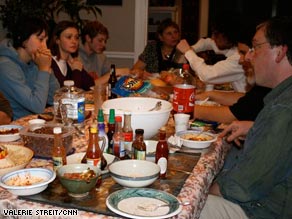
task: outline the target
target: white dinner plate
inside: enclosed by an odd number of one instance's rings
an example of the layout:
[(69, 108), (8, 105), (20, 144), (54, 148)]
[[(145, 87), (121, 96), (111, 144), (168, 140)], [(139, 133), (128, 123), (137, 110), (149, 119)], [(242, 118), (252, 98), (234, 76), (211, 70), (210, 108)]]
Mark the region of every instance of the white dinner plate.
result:
[[(80, 152), (82, 153), (75, 153), (71, 155), (67, 156), (67, 164), (76, 164), (81, 163), (81, 161), (85, 154), (85, 152)], [(105, 160), (106, 158), (107, 163), (107, 167), (103, 170), (100, 172), (103, 174), (110, 172), (108, 170), (108, 165), (110, 165), (114, 161), (116, 157), (113, 155), (105, 153), (103, 153)]]
[[(19, 132), (18, 133), (12, 134), (0, 134), (0, 142), (10, 142), (18, 140), (20, 137)], [(23, 126), (17, 125), (1, 125), (0, 127), (0, 131), (3, 130), (18, 129), (20, 132), (20, 129), (24, 128), (23, 127)]]
[[(183, 209), (176, 197), (170, 194), (163, 191), (153, 189), (145, 188), (130, 188), (128, 189), (123, 189), (115, 192), (108, 196), (106, 200), (106, 204), (109, 209), (119, 215), (130, 218), (145, 219), (147, 218), (152, 219), (157, 219), (168, 218), (176, 215)], [(139, 205), (146, 206), (154, 204), (168, 204), (171, 203), (171, 205), (157, 208), (157, 209), (152, 211), (142, 210), (138, 208)]]

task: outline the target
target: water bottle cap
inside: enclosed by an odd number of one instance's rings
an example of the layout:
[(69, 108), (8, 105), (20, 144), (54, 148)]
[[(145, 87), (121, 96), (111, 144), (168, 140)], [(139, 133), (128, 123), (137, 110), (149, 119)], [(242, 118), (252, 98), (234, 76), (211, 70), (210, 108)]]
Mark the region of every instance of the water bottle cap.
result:
[(54, 127), (53, 132), (54, 134), (58, 134), (62, 133), (62, 131), (61, 127)]
[(64, 86), (74, 86), (74, 81), (72, 80), (65, 80), (64, 82)]

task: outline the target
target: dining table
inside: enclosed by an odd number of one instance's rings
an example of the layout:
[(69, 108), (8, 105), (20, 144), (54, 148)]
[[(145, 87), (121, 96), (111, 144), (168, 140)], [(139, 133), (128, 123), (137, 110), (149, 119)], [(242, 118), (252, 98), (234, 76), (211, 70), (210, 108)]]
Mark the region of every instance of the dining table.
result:
[[(229, 149), (228, 144), (214, 142), (210, 147), (192, 154), (176, 152), (174, 154), (170, 154), (170, 159), (178, 159), (176, 156), (183, 160), (188, 157), (195, 160), (191, 169), (185, 170), (177, 170), (178, 173), (185, 174), (180, 186), (176, 186), (176, 191), (174, 195), (182, 202), (189, 202), (190, 205), (183, 206), (180, 212), (171, 218), (198, 218), (207, 198), (208, 194), (209, 188), (214, 178), (220, 170), (223, 165), (225, 157)], [(98, 212), (89, 210), (85, 208), (79, 208), (73, 205), (66, 206), (59, 203), (49, 202), (43, 201), (41, 196), (39, 196), (40, 201), (36, 198), (23, 197), (14, 195), (0, 187), (0, 218), (70, 218), (82, 218), (86, 219), (95, 218), (123, 218), (123, 217), (112, 212), (107, 207), (104, 211)], [(88, 144), (88, 135), (85, 131), (85, 135), (78, 135), (78, 133), (73, 135), (73, 148), (75, 149), (75, 153), (85, 152)], [(36, 215), (28, 217), (19, 213), (17, 217), (3, 215), (4, 210), (8, 209), (13, 210), (34, 209), (43, 209), (43, 215)], [(53, 169), (52, 160), (34, 157), (26, 167), (27, 168), (40, 167)], [(12, 122), (12, 124), (15, 124), (23, 126), (28, 126), (28, 121), (32, 119), (38, 118), (38, 115), (29, 115)], [(170, 192), (169, 188), (159, 179), (154, 183), (158, 189)], [(106, 182), (113, 184), (114, 182), (109, 175), (102, 181), (106, 184)], [(177, 171), (175, 165), (168, 169), (168, 174), (170, 175)], [(69, 208), (78, 209), (77, 215), (70, 214), (70, 211), (65, 211)], [(173, 115), (170, 115), (168, 126), (173, 126)], [(10, 144), (16, 144), (22, 146), (24, 145), (21, 139)], [(111, 191), (107, 190), (107, 195), (109, 195)], [(84, 127), (89, 125), (87, 122)], [(121, 186), (117, 189), (123, 189)], [(103, 184), (101, 184), (101, 188), (103, 188)], [(106, 206), (104, 202), (102, 206)]]

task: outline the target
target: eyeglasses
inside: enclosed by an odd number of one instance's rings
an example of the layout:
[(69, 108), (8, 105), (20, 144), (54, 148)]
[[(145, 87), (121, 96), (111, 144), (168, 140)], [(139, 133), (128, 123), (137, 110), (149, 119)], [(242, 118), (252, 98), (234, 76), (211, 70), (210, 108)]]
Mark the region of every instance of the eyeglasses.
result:
[(262, 47), (260, 46), (268, 43), (270, 42), (261, 42), (263, 43), (254, 44), (252, 48), (249, 49), (250, 54), (251, 53), (255, 51), (256, 49)]

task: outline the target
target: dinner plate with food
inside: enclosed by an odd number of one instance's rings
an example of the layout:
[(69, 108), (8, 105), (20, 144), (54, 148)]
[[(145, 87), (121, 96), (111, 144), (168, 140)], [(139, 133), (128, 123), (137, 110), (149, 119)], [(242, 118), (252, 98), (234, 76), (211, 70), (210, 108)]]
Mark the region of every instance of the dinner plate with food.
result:
[(0, 176), (10, 172), (24, 168), (31, 160), (34, 154), (32, 150), (26, 147), (19, 145), (0, 144)]
[(20, 139), (19, 131), (23, 128), (23, 126), (17, 125), (1, 125), (0, 128), (0, 142), (10, 142), (15, 141), (19, 139)]

